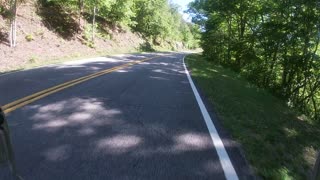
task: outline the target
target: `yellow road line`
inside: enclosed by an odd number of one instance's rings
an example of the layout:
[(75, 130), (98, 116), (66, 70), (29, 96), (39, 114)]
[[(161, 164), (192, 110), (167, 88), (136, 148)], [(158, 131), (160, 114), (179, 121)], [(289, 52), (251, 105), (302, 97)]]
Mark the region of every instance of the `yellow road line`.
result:
[(108, 69), (89, 75), (66, 82), (59, 85), (55, 86), (25, 97), (10, 103), (3, 106), (4, 113), (7, 114), (15, 110), (33, 102), (52, 94), (61, 91), (65, 89), (76, 85), (94, 78), (113, 72), (117, 70), (125, 68), (139, 63), (160, 57), (161, 56), (155, 56), (155, 57), (138, 60), (133, 62), (118, 66)]
[(20, 99), (16, 101), (15, 101), (3, 106), (3, 109), (6, 109), (10, 107), (25, 101), (32, 98), (36, 97), (40, 95), (51, 91), (64, 86), (68, 85), (68, 84), (76, 82), (98, 74), (102, 74), (103, 72), (111, 70), (115, 68), (124, 67), (125, 67), (129, 64), (126, 64), (119, 66), (109, 69), (98, 72), (90, 75), (75, 79), (64, 83), (50, 88), (44, 90), (31, 95)]

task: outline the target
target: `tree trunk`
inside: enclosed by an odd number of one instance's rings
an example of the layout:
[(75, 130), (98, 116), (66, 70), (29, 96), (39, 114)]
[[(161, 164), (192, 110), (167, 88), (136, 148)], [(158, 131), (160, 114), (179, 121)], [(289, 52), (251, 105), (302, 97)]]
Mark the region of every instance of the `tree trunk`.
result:
[(272, 75), (273, 76), (275, 64), (276, 64), (277, 58), (278, 53), (279, 45), (277, 44), (273, 54), (271, 64), (269, 68), (270, 68), (269, 73), (268, 72), (267, 77), (265, 83), (265, 87), (269, 87), (270, 83), (270, 79)]
[(94, 42), (95, 36), (95, 25), (96, 11), (96, 7), (95, 5), (93, 9), (93, 13), (92, 28), (92, 42)]
[(16, 36), (17, 38), (16, 34), (17, 30), (16, 31), (17, 27), (16, 14), (15, 15), (13, 26), (14, 27), (13, 34), (13, 47), (16, 47)]
[(231, 61), (231, 45), (232, 29), (232, 20), (230, 16), (228, 19), (228, 38), (227, 53), (227, 62), (230, 63)]
[(10, 30), (9, 35), (10, 47), (13, 47), (13, 37), (12, 39), (13, 35), (13, 23), (11, 19), (10, 21)]
[(82, 17), (84, 5), (84, 0), (78, 0), (79, 10), (79, 17), (78, 22), (79, 20), (79, 26), (81, 30), (83, 26), (82, 25)]
[(10, 47), (15, 47), (16, 45), (16, 25), (17, 27), (16, 23), (17, 9), (17, 0), (13, 0), (11, 4), (11, 11), (12, 15), (10, 21), (10, 31), (9, 35), (10, 43)]

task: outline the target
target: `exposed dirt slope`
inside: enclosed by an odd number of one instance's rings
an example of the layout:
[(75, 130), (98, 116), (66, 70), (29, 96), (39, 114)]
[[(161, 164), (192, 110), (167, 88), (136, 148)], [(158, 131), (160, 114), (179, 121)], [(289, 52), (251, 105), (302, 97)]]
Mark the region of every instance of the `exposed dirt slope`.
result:
[(63, 16), (73, 23), (77, 24), (77, 19), (74, 15), (61, 12), (57, 14), (54, 12), (48, 13), (49, 9), (42, 9), (38, 7), (34, 0), (20, 5), (18, 9), (17, 26), (17, 45), (14, 49), (9, 47), (8, 37), (9, 27), (8, 22), (0, 14), (0, 72), (8, 71), (22, 68), (33, 63), (42, 64), (56, 59), (86, 56), (92, 56), (100, 54), (105, 54), (131, 52), (137, 51), (145, 41), (137, 34), (128, 31), (120, 30), (119, 28), (107, 29), (109, 36), (103, 38), (97, 35), (93, 49), (90, 45), (83, 43), (83, 33), (73, 32), (66, 36), (66, 30), (59, 31), (59, 29), (51, 18), (57, 18)]

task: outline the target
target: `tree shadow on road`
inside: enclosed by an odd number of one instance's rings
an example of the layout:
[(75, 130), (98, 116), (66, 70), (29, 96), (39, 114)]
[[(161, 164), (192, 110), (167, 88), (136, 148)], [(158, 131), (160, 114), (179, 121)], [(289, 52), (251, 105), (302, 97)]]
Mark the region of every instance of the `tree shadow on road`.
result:
[[(49, 180), (64, 179), (74, 180), (83, 179), (196, 179), (224, 179), (224, 175), (218, 158), (206, 126), (202, 118), (197, 105), (194, 101), (191, 89), (180, 62), (173, 58), (172, 63), (151, 61), (145, 62), (149, 66), (142, 66), (138, 65), (117, 71), (100, 78), (94, 79), (76, 88), (71, 88), (31, 104), (19, 110), (9, 116), (13, 142), (15, 148), (17, 163), (22, 176), (26, 179), (45, 179)], [(139, 72), (143, 73), (143, 76), (139, 76)], [(97, 68), (102, 64), (96, 64)], [(98, 90), (92, 87), (99, 87)]]

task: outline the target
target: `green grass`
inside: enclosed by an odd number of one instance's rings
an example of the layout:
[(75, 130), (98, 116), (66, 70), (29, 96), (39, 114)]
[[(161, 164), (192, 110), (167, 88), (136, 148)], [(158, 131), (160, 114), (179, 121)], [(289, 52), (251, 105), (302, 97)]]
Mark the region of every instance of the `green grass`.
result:
[(219, 118), (223, 125), (230, 133), (234, 139), (241, 144), (247, 159), (255, 171), (257, 175), (265, 179), (307, 179), (310, 173), (316, 158), (316, 152), (320, 147), (320, 126), (316, 125), (293, 112), (282, 100), (278, 99), (265, 90), (256, 87), (233, 71), (226, 69), (211, 62), (205, 60), (198, 54), (193, 54), (186, 57), (187, 66), (192, 73), (193, 79), (209, 100), (214, 106)]

